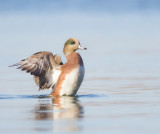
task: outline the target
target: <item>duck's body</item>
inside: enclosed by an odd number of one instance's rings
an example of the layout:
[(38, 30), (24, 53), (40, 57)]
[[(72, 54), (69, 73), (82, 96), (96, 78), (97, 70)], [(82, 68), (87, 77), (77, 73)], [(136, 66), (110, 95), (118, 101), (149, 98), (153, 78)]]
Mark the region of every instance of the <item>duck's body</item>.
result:
[(84, 74), (84, 67), (83, 62), (81, 56), (77, 53), (75, 52), (71, 54), (67, 56), (66, 55), (67, 61), (67, 63), (63, 65), (62, 66), (60, 75), (58, 79), (56, 87), (53, 92), (52, 95), (53, 96), (57, 96), (59, 94), (60, 96), (67, 95), (74, 96), (77, 92), (77, 91), (79, 88), (83, 80)]
[(22, 65), (17, 69), (27, 70), (26, 71), (31, 73), (34, 77), (36, 83), (39, 87), (40, 90), (44, 89), (48, 89), (50, 88), (54, 90), (51, 94), (52, 97), (68, 95), (69, 96), (74, 96), (77, 92), (83, 80), (85, 71), (84, 68), (83, 61), (79, 53), (75, 52), (78, 49), (87, 49), (81, 47), (79, 42), (76, 38), (72, 38), (68, 40), (67, 40), (64, 46), (64, 53), (67, 59), (67, 61), (63, 66), (63, 64), (59, 55), (54, 55), (50, 52), (42, 51), (44, 52), (39, 52), (34, 54), (28, 58), (18, 63), (13, 65), (14, 66)]

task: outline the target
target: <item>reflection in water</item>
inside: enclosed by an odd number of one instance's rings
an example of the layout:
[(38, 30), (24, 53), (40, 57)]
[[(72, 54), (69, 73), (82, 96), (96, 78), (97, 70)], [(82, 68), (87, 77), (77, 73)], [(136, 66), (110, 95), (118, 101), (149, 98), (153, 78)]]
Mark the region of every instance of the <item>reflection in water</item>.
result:
[(43, 123), (43, 125), (41, 126), (38, 121), (38, 127), (35, 128), (38, 130), (45, 130), (47, 129), (55, 131), (79, 131), (80, 129), (80, 127), (78, 123), (78, 120), (83, 117), (83, 109), (78, 100), (76, 97), (71, 97), (66, 96), (62, 97), (52, 98), (49, 102), (48, 98), (46, 101), (45, 99), (41, 100), (40, 99), (40, 103), (35, 109), (35, 119), (38, 120), (46, 120), (51, 121), (48, 125)]

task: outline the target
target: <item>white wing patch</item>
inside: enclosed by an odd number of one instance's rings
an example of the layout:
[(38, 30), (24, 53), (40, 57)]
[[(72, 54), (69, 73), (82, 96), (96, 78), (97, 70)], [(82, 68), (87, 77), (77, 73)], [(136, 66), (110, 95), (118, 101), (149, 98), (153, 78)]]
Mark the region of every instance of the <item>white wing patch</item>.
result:
[[(53, 83), (51, 87), (53, 87), (53, 90), (56, 86), (56, 84), (58, 80), (60, 73), (61, 75), (61, 70), (54, 69), (53, 72), (55, 73), (52, 73), (52, 79)], [(55, 85), (54, 87), (52, 86)]]

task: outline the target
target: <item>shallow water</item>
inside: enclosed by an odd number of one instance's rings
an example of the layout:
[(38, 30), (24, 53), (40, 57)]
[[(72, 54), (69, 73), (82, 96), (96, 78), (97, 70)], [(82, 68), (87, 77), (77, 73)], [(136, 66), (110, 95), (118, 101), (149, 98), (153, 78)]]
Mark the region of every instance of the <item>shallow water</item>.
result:
[[(85, 3), (78, 1), (80, 5), (73, 4), (71, 0), (67, 8), (61, 9), (66, 6), (61, 3), (55, 2), (60, 9), (51, 9), (55, 3), (52, 2), (43, 6), (43, 2), (37, 5), (37, 1), (31, 4), (14, 3), (12, 8), (4, 2), (0, 2), (3, 7), (0, 11), (0, 60), (1, 64), (0, 69), (0, 132), (4, 134), (17, 133), (17, 134), (52, 133), (81, 133), (88, 134), (105, 133), (114, 134), (118, 133), (125, 134), (144, 134), (159, 134), (160, 132), (160, 52), (160, 42), (159, 38), (160, 32), (160, 21), (158, 1), (154, 0), (153, 1), (147, 0), (146, 2), (139, 0), (132, 3), (127, 0), (122, 1), (117, 4), (109, 0), (106, 9), (105, 5), (107, 2), (103, 0), (99, 3), (86, 2), (91, 4), (89, 8), (81, 5)], [(77, 37), (83, 46), (88, 48), (87, 51), (79, 51), (84, 60), (85, 70), (85, 77), (76, 97), (49, 98), (50, 90), (38, 92), (38, 88), (34, 84), (32, 76), (14, 68), (9, 68), (8, 66), (21, 60), (38, 51), (46, 50), (61, 54), (64, 61), (66, 60), (62, 53), (63, 43), (71, 36)], [(74, 9), (69, 8), (74, 6)], [(41, 7), (44, 10), (40, 11)]]

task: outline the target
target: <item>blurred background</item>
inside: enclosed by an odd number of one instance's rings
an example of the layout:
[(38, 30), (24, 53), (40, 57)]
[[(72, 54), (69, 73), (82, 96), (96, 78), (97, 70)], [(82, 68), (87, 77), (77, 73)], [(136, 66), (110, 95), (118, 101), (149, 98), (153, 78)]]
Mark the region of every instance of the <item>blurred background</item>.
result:
[[(121, 69), (125, 71), (128, 67), (123, 64), (125, 58), (130, 59), (129, 55), (118, 60), (119, 56), (125, 55), (126, 53), (138, 55), (146, 54), (159, 54), (160, 48), (159, 46), (160, 42), (159, 38), (160, 30), (160, 18), (159, 14), (160, 8), (160, 2), (157, 0), (89, 0), (60, 0), (62, 1), (54, 0), (33, 0), (0, 0), (0, 39), (1, 59), (2, 66), (5, 68), (9, 65), (18, 61), (23, 58), (27, 57), (35, 52), (43, 50), (51, 51), (54, 53), (59, 53), (63, 56), (62, 48), (65, 41), (71, 37), (75, 37), (79, 39), (82, 45), (89, 49), (86, 51), (80, 52), (84, 58), (88, 70), (101, 71), (106, 70), (108, 66), (112, 66), (113, 70), (117, 65), (121, 66)], [(135, 61), (131, 58), (128, 62), (132, 60), (138, 64), (143, 64), (139, 58)], [(151, 68), (155, 68), (152, 65), (153, 59), (152, 61), (149, 56), (147, 59), (150, 64)], [(134, 65), (142, 68), (144, 65)], [(111, 63), (107, 64), (107, 60), (111, 60)], [(113, 59), (109, 58), (114, 55)]]
[(85, 79), (91, 79), (97, 77), (105, 78), (108, 77), (151, 77), (159, 77), (160, 59), (160, 42), (159, 38), (160, 32), (160, 0), (83, 0), (40, 0), (0, 0), (0, 45), (1, 79), (13, 79), (15, 76), (9, 74), (14, 71), (19, 76), (21, 73), (25, 78), (30, 78), (30, 76), (23, 73), (7, 66), (26, 58), (37, 51), (50, 51), (54, 54), (60, 54), (64, 62), (66, 61), (62, 51), (64, 43), (68, 38), (73, 37), (78, 38), (83, 46), (89, 49), (86, 51), (79, 51), (82, 56), (83, 57), (86, 69), (86, 74)]
[[(0, 93), (2, 99), (13, 98), (15, 97), (7, 95), (32, 95), (48, 93), (52, 91), (47, 91), (37, 92), (38, 87), (36, 87), (31, 76), (13, 68), (7, 67), (39, 51), (50, 51), (54, 54), (60, 54), (64, 62), (66, 62), (63, 52), (63, 46), (66, 40), (71, 37), (75, 37), (79, 39), (82, 46), (87, 47), (87, 51), (79, 51), (84, 61), (86, 71), (84, 80), (78, 94), (81, 95), (86, 95), (86, 97), (79, 97), (80, 105), (84, 107), (84, 120), (80, 121), (80, 129), (78, 131), (87, 133), (93, 131), (93, 133), (103, 129), (109, 132), (137, 133), (158, 133), (160, 130), (158, 125), (160, 114), (159, 104), (160, 100), (160, 15), (160, 0), (0, 0), (0, 64), (1, 62), (0, 71)], [(8, 117), (7, 111), (10, 106), (10, 101), (1, 103), (3, 110), (1, 118)], [(36, 102), (29, 101), (25, 104), (23, 99), (21, 102), (32, 109), (36, 105), (36, 110), (40, 105)], [(9, 119), (2, 130), (7, 130)], [(22, 115), (22, 117), (27, 117), (33, 113), (28, 111), (27, 115)], [(95, 112), (98, 105), (102, 112)], [(15, 118), (18, 118), (18, 115), (15, 110)], [(14, 121), (9, 124), (10, 128), (14, 123)], [(106, 97), (101, 97), (101, 95), (106, 95)], [(21, 130), (25, 130), (22, 125)], [(21, 110), (26, 112), (25, 109)], [(30, 131), (36, 131), (32, 129)], [(15, 108), (17, 103), (16, 101)]]

